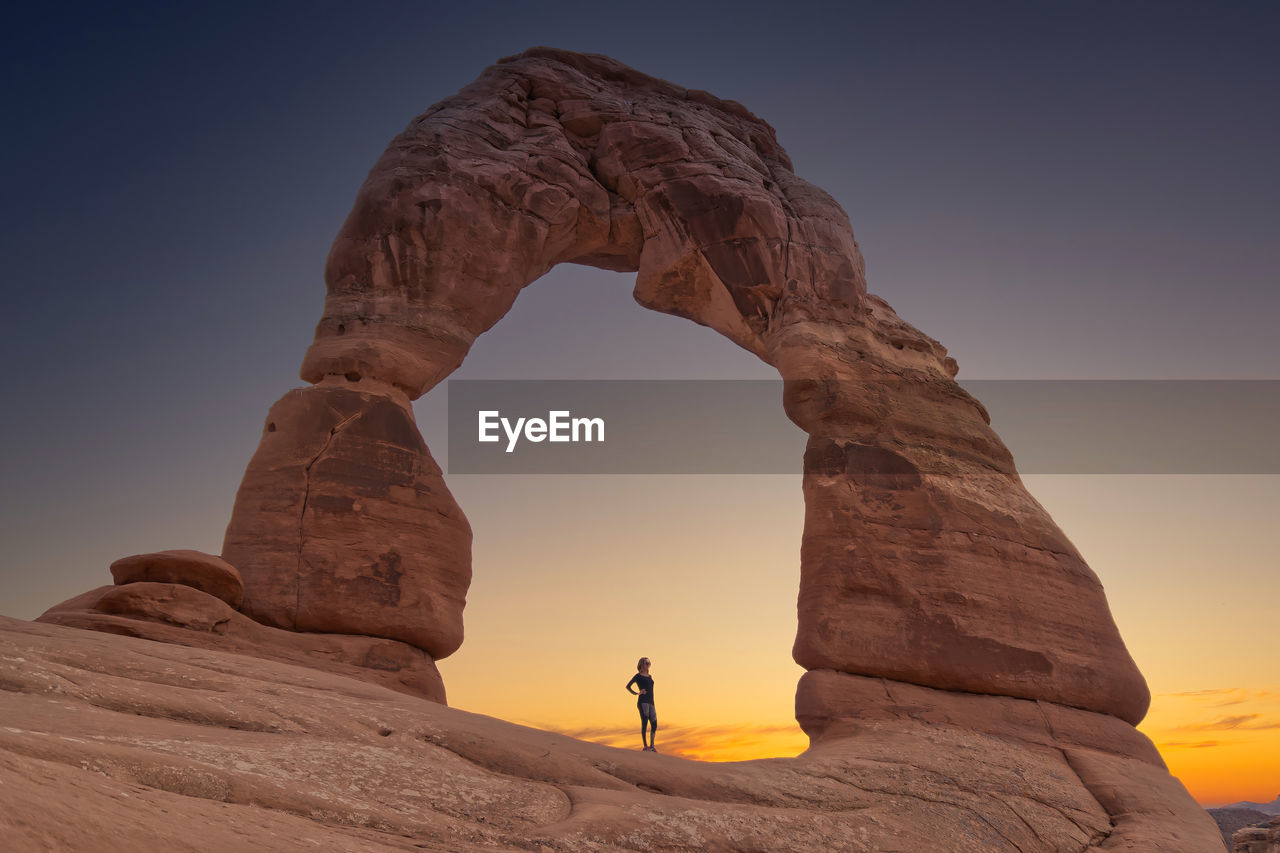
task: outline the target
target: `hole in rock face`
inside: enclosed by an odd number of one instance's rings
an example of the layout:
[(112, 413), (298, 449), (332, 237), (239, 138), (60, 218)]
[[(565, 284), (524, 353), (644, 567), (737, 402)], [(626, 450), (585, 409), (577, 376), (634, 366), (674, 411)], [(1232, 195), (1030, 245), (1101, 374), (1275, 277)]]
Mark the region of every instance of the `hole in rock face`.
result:
[[(473, 528), (472, 579), (463, 616), (466, 638), (459, 651), (439, 663), (451, 706), (627, 749), (640, 748), (637, 697), (624, 689), (642, 655), (653, 660), (660, 753), (713, 761), (792, 756), (809, 746), (795, 722), (794, 696), (801, 669), (792, 661), (803, 510), (799, 463), (807, 437), (789, 424), (780, 403), (756, 416), (794, 430), (796, 470), (783, 475), (707, 474), (453, 476), (445, 472), (445, 482)], [(686, 319), (643, 309), (633, 301), (635, 275), (562, 265), (522, 290), (508, 314), (479, 338), (450, 380), (527, 379), (529, 410), (502, 412), (503, 416), (540, 416), (561, 405), (554, 382), (540, 388), (536, 380), (619, 380), (617, 394), (634, 394), (625, 380), (778, 380), (776, 371), (720, 335)], [(446, 447), (447, 397), (443, 383), (415, 402), (415, 416), (437, 461)]]
[(266, 431), (269, 433), (273, 433), (277, 430), (275, 422), (269, 422), (266, 427)]
[(339, 324), (336, 329), (336, 333), (339, 337), (345, 334), (345, 325)]
[(346, 379), (351, 382), (359, 382), (362, 378), (360, 372), (353, 371), (345, 374)]

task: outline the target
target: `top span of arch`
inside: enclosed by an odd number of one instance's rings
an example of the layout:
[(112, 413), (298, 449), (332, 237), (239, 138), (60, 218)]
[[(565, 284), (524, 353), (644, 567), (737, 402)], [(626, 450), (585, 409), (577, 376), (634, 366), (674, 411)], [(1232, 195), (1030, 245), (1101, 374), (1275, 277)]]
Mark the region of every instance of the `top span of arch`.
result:
[(862, 259), (845, 213), (829, 195), (795, 175), (772, 127), (739, 104), (643, 74), (606, 57), (537, 47), (491, 66), (471, 85), (427, 110), (392, 141), (367, 178), (326, 262), (326, 308), (302, 367), (302, 378), (315, 384), (328, 376), (366, 377), (392, 383), (415, 399), (458, 367), (473, 341), (509, 311), (520, 289), (563, 261), (638, 273), (634, 296), (642, 305), (710, 326), (768, 362), (776, 364), (769, 339), (790, 322), (808, 319), (849, 320), (868, 310)]

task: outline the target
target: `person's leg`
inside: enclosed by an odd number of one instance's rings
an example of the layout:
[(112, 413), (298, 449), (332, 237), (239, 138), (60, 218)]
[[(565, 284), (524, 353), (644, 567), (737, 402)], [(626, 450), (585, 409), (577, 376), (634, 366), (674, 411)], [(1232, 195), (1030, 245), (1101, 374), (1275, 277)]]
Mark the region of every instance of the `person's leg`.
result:
[(642, 742), (644, 738), (647, 721), (649, 731), (649, 735), (648, 742), (644, 744), (646, 749), (653, 750), (655, 746), (654, 738), (656, 734), (657, 721), (656, 720), (656, 710), (654, 706), (646, 703), (641, 703), (640, 709), (642, 724)]
[[(646, 703), (640, 703), (639, 708), (641, 719), (641, 725), (642, 741), (645, 749), (653, 749), (653, 735), (656, 731), (656, 716), (654, 706)], [(645, 740), (646, 724), (652, 729), (647, 742)]]
[(656, 751), (656, 738), (657, 724), (656, 709), (654, 706), (650, 706), (650, 748), (654, 751)]

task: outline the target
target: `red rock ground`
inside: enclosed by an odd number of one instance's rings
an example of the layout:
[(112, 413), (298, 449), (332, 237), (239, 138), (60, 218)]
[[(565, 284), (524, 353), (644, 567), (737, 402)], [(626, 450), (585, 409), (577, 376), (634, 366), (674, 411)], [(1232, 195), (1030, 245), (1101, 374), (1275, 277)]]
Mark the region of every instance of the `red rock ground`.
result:
[(139, 851), (660, 850), (664, 851), (991, 851), (1220, 851), (1222, 843), (1215, 824), (1151, 756), (1145, 739), (1118, 740), (1114, 718), (1056, 707), (1035, 723), (1036, 702), (969, 696), (1006, 705), (965, 707), (965, 696), (868, 678), (836, 687), (864, 691), (868, 711), (797, 758), (713, 764), (596, 745), (470, 713), (354, 679), (273, 661), (0, 617), (0, 826), (7, 850)]

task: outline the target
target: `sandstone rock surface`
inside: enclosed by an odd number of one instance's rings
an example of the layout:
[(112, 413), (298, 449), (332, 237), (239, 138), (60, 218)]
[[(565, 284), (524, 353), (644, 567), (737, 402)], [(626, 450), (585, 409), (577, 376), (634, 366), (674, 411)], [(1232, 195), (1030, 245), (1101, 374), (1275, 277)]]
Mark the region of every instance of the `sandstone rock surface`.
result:
[(183, 585), (156, 583), (136, 583), (125, 586), (106, 586), (87, 592), (49, 610), (39, 618), (40, 622), (207, 649), (218, 649), (258, 658), (306, 666), (361, 679), (439, 703), (446, 702), (445, 689), (434, 660), (419, 648), (396, 641), (356, 635), (304, 633), (268, 627), (252, 620), (215, 597)]
[(244, 593), (241, 577), (235, 567), (218, 557), (193, 550), (168, 550), (120, 558), (111, 564), (110, 571), (116, 584), (143, 582), (174, 583), (189, 586), (219, 598), (233, 608), (240, 608)]
[(242, 612), (262, 623), (291, 630), (382, 637), (413, 645), (438, 659), (454, 652), (463, 641), (462, 611), (470, 576), (471, 528), (452, 497), (417, 428), (408, 400), (393, 388), (373, 381), (344, 382), (342, 386), (324, 385), (289, 392), (270, 409), (261, 442), (241, 483), (222, 554), (240, 569), (246, 589)]
[[(1110, 853), (1114, 851), (1217, 852), (1223, 844), (1212, 821), (1152, 758), (1151, 744), (1131, 729), (1119, 736), (1106, 716), (1010, 698), (1004, 719), (991, 719), (987, 707), (967, 707), (971, 697), (872, 679), (856, 679), (867, 713), (844, 735), (826, 738), (799, 758), (712, 764), (596, 745), (475, 715), (317, 669), (0, 617), (0, 827), (8, 849), (230, 851), (554, 850), (777, 851), (941, 851), (952, 853)], [(1135, 776), (1143, 786), (1140, 802), (1125, 801)], [(1041, 724), (1016, 705), (1050, 710)]]

